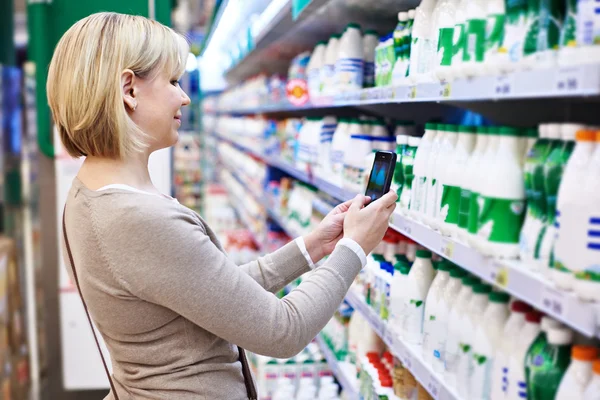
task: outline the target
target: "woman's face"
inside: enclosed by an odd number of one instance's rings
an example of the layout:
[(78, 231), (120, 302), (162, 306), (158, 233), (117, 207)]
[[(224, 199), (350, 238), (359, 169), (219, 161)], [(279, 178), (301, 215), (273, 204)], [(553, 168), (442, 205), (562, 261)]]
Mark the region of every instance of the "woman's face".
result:
[(178, 141), (178, 130), (181, 125), (181, 108), (190, 104), (190, 99), (180, 86), (177, 78), (164, 72), (151, 79), (141, 79), (136, 77), (134, 85), (135, 110), (130, 109), (130, 118), (150, 137), (149, 152), (172, 146)]

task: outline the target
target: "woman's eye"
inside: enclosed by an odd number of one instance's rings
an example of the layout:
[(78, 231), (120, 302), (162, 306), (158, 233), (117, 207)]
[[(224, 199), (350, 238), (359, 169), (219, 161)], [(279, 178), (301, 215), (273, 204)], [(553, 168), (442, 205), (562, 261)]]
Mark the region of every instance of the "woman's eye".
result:
[(178, 86), (180, 82), (177, 80), (172, 80), (171, 83), (173, 86)]

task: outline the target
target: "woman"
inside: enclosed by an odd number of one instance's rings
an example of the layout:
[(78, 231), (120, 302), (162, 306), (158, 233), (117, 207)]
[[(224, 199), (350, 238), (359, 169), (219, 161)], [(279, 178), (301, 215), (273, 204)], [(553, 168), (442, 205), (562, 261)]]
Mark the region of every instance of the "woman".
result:
[[(392, 192), (366, 208), (367, 198), (360, 196), (335, 208), (315, 231), (254, 262), (238, 267), (228, 260), (214, 234), (201, 217), (153, 187), (147, 168), (150, 153), (176, 144), (182, 109), (191, 101), (178, 85), (188, 53), (186, 41), (167, 27), (142, 17), (103, 12), (83, 19), (69, 29), (58, 44), (50, 66), (47, 87), (49, 102), (63, 145), (71, 156), (86, 158), (70, 190), (65, 209), (65, 233), (71, 258), (64, 259), (72, 275), (72, 265), (78, 273), (79, 286), (92, 318), (109, 348), (113, 369), (109, 399), (241, 399), (254, 396), (244, 379), (245, 356), (238, 348), (274, 357), (290, 357), (302, 350), (329, 321), (370, 253), (383, 237), (397, 197)], [(282, 300), (272, 294), (311, 269), (312, 264), (330, 254), (329, 259)]]

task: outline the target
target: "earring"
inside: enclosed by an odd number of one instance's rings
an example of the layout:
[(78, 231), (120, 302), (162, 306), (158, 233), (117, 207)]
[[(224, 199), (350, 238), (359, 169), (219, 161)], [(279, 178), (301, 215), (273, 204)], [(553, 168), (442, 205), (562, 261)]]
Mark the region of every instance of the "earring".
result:
[(133, 111), (135, 111), (137, 107), (137, 105), (136, 103), (133, 107)]

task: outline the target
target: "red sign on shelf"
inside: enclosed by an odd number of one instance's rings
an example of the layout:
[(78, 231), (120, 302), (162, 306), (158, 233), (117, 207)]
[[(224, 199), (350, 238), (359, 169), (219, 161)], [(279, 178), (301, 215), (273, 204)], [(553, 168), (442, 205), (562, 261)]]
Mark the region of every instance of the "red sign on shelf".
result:
[(300, 106), (304, 105), (308, 102), (309, 98), (308, 90), (308, 86), (306, 81), (302, 79), (292, 79), (287, 82), (286, 89), (286, 94), (288, 99), (290, 103), (296, 106)]

